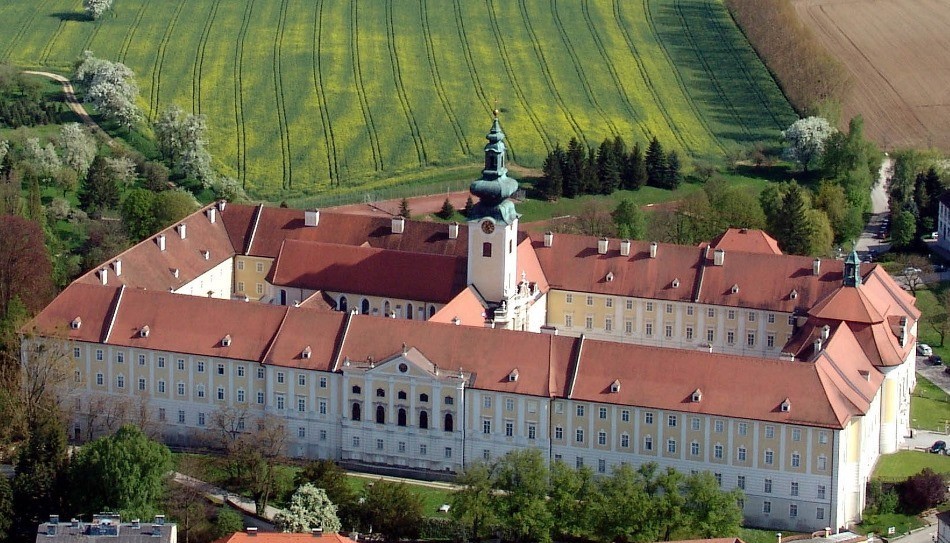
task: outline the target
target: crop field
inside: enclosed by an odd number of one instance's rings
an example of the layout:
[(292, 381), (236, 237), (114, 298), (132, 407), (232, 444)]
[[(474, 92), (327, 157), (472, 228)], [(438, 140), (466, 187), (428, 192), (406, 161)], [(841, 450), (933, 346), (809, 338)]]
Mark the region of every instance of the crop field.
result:
[(838, 2), (826, 0), (793, 0), (794, 5), (799, 16), (831, 54), (839, 59), (851, 74), (852, 92), (842, 103), (845, 120), (858, 113), (864, 117), (866, 133), (886, 149), (913, 147), (933, 147), (950, 152), (950, 42), (946, 37), (946, 29), (950, 23), (950, 13), (944, 0), (863, 0), (852, 2)]
[(79, 0), (0, 0), (0, 16), (9, 31), (0, 33), (0, 62), (68, 71), (82, 50), (127, 64), (138, 76), (141, 104), (150, 119), (171, 103), (208, 117), (211, 150), (219, 171), (238, 178), (255, 197), (272, 199), (346, 191), (358, 186), (381, 186), (410, 172), (478, 162), (493, 110), (499, 108), (513, 161), (537, 168), (548, 151), (575, 136), (593, 147), (606, 137), (621, 136), (630, 144), (657, 136), (664, 145), (693, 157), (717, 157), (736, 143), (774, 139), (796, 116), (719, 0), (417, 0), (364, 2), (329, 0), (116, 0), (114, 9), (95, 23), (84, 18)]

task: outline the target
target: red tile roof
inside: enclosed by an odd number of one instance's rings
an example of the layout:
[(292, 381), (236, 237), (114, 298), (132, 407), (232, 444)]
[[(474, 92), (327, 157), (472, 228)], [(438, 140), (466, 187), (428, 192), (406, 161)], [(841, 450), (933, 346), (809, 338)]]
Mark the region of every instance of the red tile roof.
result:
[[(104, 339), (111, 321), (111, 312), (117, 300), (120, 288), (115, 286), (100, 286), (74, 283), (61, 293), (28, 324), (22, 329), (25, 334), (34, 330), (41, 333), (58, 337), (64, 336), (72, 340), (92, 342), (98, 342)], [(72, 328), (71, 324), (76, 318), (80, 319), (78, 328)]]
[(459, 319), (459, 325), (485, 327), (487, 304), (472, 286), (469, 286), (427, 320), (433, 322), (454, 324), (455, 318)]
[[(108, 267), (107, 285), (123, 284), (131, 287), (165, 291), (171, 288), (178, 288), (234, 256), (235, 252), (222, 220), (223, 214), (232, 212), (229, 205), (224, 213), (219, 212), (214, 204), (205, 207), (171, 226), (148, 238), (78, 278), (76, 283), (101, 284), (100, 269)], [(161, 250), (157, 241), (162, 234), (165, 240), (165, 251)], [(121, 261), (121, 275), (116, 276), (115, 261)], [(208, 216), (209, 210), (214, 210), (215, 222), (211, 223)], [(184, 223), (186, 239), (181, 238), (180, 227)], [(209, 252), (207, 260), (204, 254), (205, 250)], [(174, 274), (174, 270), (178, 270), (178, 278)]]
[[(303, 308), (290, 307), (287, 311), (274, 340), (263, 361), (268, 364), (324, 371), (331, 371), (337, 346), (341, 340), (347, 315), (340, 312), (329, 312)], [(309, 358), (303, 353), (309, 348)]]
[(329, 533), (316, 536), (309, 533), (285, 533), (263, 532), (251, 534), (244, 532), (237, 532), (229, 536), (226, 536), (213, 542), (216, 543), (356, 543), (355, 541), (342, 535)]
[(465, 258), (428, 254), (420, 254), (374, 248), (292, 240), (287, 240), (282, 244), (276, 260), (268, 275), (268, 281), (274, 285), (308, 289), (381, 296), (403, 299), (445, 303), (449, 301), (466, 287), (466, 262)]
[(841, 286), (823, 299), (808, 311), (809, 315), (819, 319), (845, 321), (867, 324), (883, 322), (884, 318), (864, 293), (863, 288), (859, 288)]
[(729, 228), (722, 234), (708, 243), (714, 249), (722, 249), (728, 251), (733, 251), (780, 255), (783, 254), (776, 240), (763, 231), (756, 229), (749, 229)]

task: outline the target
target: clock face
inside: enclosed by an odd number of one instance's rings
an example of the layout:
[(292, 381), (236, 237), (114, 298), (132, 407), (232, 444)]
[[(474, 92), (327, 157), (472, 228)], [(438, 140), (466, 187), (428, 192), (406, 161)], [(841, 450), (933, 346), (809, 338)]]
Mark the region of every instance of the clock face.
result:
[(481, 223), (481, 228), (484, 233), (489, 234), (493, 233), (495, 226), (494, 222), (490, 220), (486, 220)]

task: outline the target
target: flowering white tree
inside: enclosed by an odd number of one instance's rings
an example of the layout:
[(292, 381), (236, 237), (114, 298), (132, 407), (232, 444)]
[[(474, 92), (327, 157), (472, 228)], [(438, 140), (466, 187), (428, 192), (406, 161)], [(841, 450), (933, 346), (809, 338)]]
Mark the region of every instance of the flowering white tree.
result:
[(111, 8), (113, 0), (84, 0), (84, 9), (87, 15), (89, 15), (93, 20), (97, 20), (104, 12)]
[(824, 150), (826, 140), (836, 131), (827, 120), (821, 117), (812, 116), (796, 121), (786, 130), (782, 134), (786, 143), (785, 154), (786, 158), (800, 164), (805, 172), (808, 172), (809, 165), (819, 160)]
[(2, 170), (4, 161), (9, 151), (10, 144), (8, 140), (0, 140), (0, 170)]
[(116, 121), (128, 129), (141, 118), (141, 112), (135, 103), (139, 90), (133, 72), (124, 64), (96, 58), (91, 51), (84, 51), (74, 78), (86, 87), (85, 101), (94, 105), (105, 117)]
[(335, 533), (341, 531), (341, 524), (337, 515), (337, 506), (332, 503), (327, 496), (326, 491), (311, 484), (307, 483), (297, 489), (291, 499), (290, 507), (286, 511), (282, 511), (275, 516), (274, 521), (278, 529), (284, 532), (303, 533), (316, 528), (322, 529), (324, 533)]
[(133, 184), (137, 175), (136, 166), (133, 160), (124, 156), (112, 158), (105, 158), (105, 162), (108, 169), (118, 184), (128, 186)]
[(62, 126), (58, 139), (58, 146), (60, 150), (63, 163), (74, 170), (79, 178), (84, 178), (97, 152), (96, 141), (83, 126), (77, 123), (68, 123)]
[(154, 125), (154, 129), (160, 150), (173, 169), (187, 177), (201, 180), (206, 189), (216, 177), (211, 165), (211, 157), (206, 148), (207, 141), (205, 135), (207, 131), (206, 121), (203, 115), (185, 114), (178, 105), (173, 105), (160, 114)]
[(25, 152), (26, 162), (30, 169), (32, 174), (36, 176), (42, 183), (51, 183), (56, 177), (62, 167), (62, 160), (58, 154), (55, 147), (52, 143), (48, 143), (44, 146), (40, 145), (39, 139), (34, 137), (26, 140), (24, 148)]

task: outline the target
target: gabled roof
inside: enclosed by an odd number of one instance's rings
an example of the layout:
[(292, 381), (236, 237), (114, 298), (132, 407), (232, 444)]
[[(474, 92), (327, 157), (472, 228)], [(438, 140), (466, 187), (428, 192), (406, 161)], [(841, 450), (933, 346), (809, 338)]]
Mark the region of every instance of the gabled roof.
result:
[(238, 532), (217, 540), (213, 543), (357, 543), (353, 540), (339, 534), (329, 533), (316, 536), (309, 533), (286, 533), (264, 532), (252, 534), (245, 532)]
[(305, 226), (305, 210), (263, 206), (256, 207), (238, 204), (229, 204), (223, 216), (225, 226), (231, 241), (237, 252), (251, 256), (275, 258), (284, 240), (298, 240), (356, 246), (367, 244), (371, 247), (409, 252), (463, 257), (467, 255), (467, 225), (459, 225), (458, 239), (449, 239), (447, 224), (432, 222), (406, 221), (404, 231), (399, 234), (392, 233), (391, 219), (387, 218), (320, 211), (318, 226)]
[(819, 319), (845, 321), (867, 324), (883, 322), (884, 318), (864, 293), (861, 287), (848, 287), (842, 286), (831, 293), (808, 311), (808, 315)]
[(729, 228), (722, 234), (709, 242), (709, 246), (715, 249), (722, 249), (728, 251), (732, 251), (779, 255), (783, 254), (779, 246), (777, 241), (765, 232), (757, 229), (733, 228)]
[(458, 319), (458, 325), (484, 327), (488, 308), (487, 304), (472, 286), (468, 287), (456, 296), (430, 318), (428, 322), (456, 324), (454, 319)]
[[(275, 335), (275, 339), (263, 358), (264, 363), (269, 364), (314, 370), (331, 371), (337, 346), (342, 339), (346, 314), (339, 312), (316, 311), (311, 309), (289, 307)], [(304, 351), (309, 348), (309, 357), (304, 356)]]
[[(28, 334), (32, 331), (56, 337), (65, 337), (72, 340), (91, 342), (103, 342), (111, 322), (112, 310), (117, 302), (120, 290), (118, 286), (103, 286), (74, 283), (61, 293), (28, 324), (21, 330)], [(71, 323), (78, 318), (79, 328), (72, 328)]]
[(403, 299), (445, 303), (449, 301), (465, 288), (466, 260), (460, 257), (412, 253), (366, 247), (294, 240), (285, 240), (267, 277), (269, 283), (279, 286), (390, 297)]
[[(223, 216), (231, 212), (231, 205), (223, 212), (218, 211), (216, 203), (203, 208), (146, 239), (76, 279), (77, 283), (102, 284), (100, 273), (102, 268), (107, 268), (107, 284), (166, 291), (170, 288), (177, 289), (234, 256), (235, 252), (222, 220)], [(121, 262), (121, 275), (116, 275), (116, 261)], [(159, 237), (164, 236), (165, 251), (160, 249)], [(185, 225), (185, 239), (181, 238), (181, 225)], [(209, 217), (211, 212), (216, 217), (213, 224)]]

